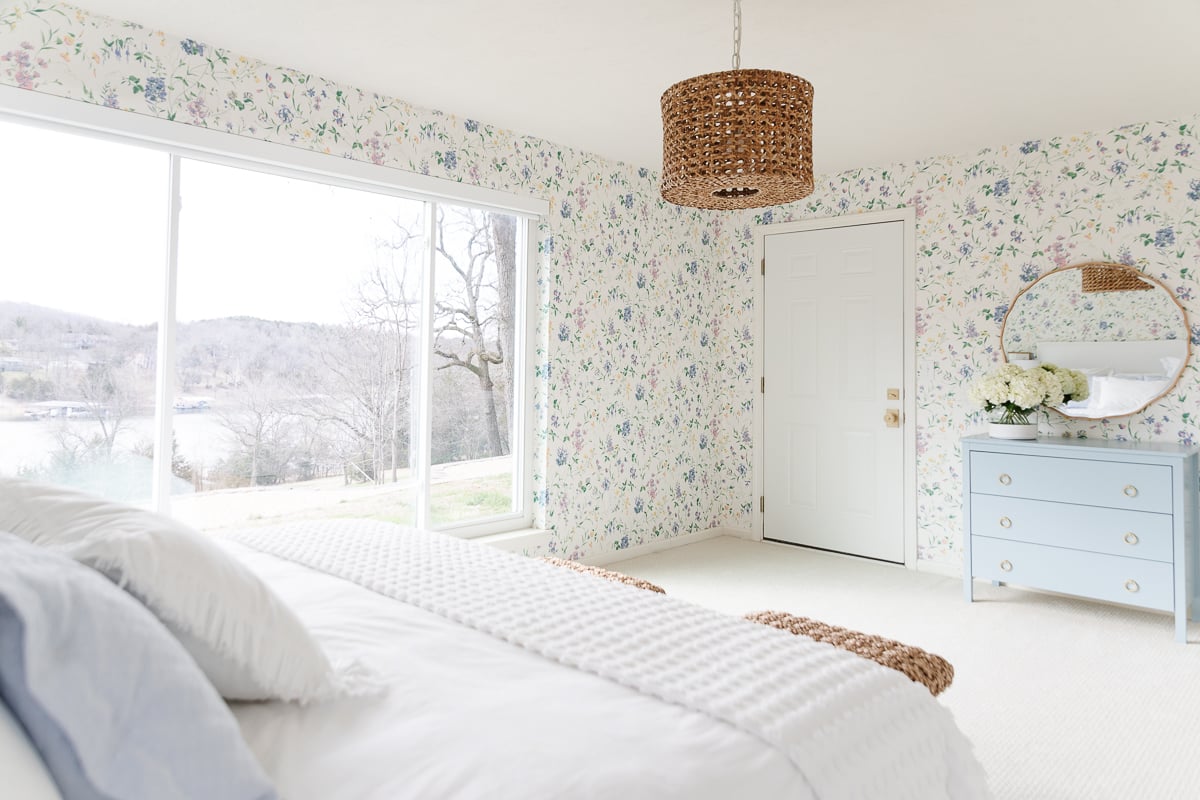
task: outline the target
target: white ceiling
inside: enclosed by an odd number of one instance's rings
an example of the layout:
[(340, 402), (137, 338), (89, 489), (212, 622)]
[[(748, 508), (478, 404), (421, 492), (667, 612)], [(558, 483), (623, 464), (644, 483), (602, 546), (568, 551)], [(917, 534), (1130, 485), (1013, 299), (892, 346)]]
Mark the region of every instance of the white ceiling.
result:
[[(743, 0), (742, 66), (794, 72), (815, 84), (814, 161), (818, 173), (973, 151), (990, 146), (1200, 113), (1200, 73), (1194, 54), (1200, 31), (1200, 2), (1191, 0)], [(525, 0), (339, 0), (74, 0), (74, 5), (428, 107), (473, 118), (655, 170), (661, 165), (660, 95), (670, 84), (699, 73), (728, 69), (732, 50), (732, 0)]]

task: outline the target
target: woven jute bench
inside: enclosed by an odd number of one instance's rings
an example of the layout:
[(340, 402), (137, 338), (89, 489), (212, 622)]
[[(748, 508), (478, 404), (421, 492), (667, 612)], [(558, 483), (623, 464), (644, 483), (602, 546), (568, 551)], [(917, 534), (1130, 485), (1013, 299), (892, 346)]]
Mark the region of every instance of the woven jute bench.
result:
[(872, 660), (882, 665), (899, 671), (914, 681), (925, 685), (935, 697), (953, 683), (954, 667), (945, 659), (920, 648), (889, 639), (823, 623), (812, 619), (776, 611), (763, 611), (745, 615), (746, 619), (824, 642)]
[(641, 579), (598, 567), (586, 565), (573, 561), (551, 557), (541, 557), (545, 562), (608, 580), (659, 593), (665, 594), (665, 590), (654, 584)]
[[(938, 695), (951, 685), (954, 674), (953, 666), (945, 659), (920, 648), (882, 637), (827, 624), (813, 619), (777, 611), (763, 611), (745, 615), (746, 620), (770, 626), (835, 646), (899, 671), (915, 682), (925, 685), (934, 696)], [(662, 588), (648, 581), (603, 568), (585, 565), (578, 562), (551, 557), (541, 557), (545, 562), (604, 579), (659, 593), (666, 594)]]

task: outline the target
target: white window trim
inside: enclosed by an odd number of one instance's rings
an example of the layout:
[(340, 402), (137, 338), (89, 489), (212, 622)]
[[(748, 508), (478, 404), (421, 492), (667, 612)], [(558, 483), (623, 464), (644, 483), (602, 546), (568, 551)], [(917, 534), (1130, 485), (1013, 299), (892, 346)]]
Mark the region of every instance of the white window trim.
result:
[(166, 262), (163, 276), (162, 317), (158, 326), (156, 374), (153, 478), (151, 495), (154, 508), (160, 513), (169, 514), (172, 481), (174, 477), (172, 470), (174, 453), (174, 414), (176, 347), (176, 319), (179, 240), (181, 206), (180, 183), (182, 158), (173, 154), (168, 159), (167, 242)]
[[(175, 359), (175, 293), (177, 287), (180, 161), (185, 158), (373, 193), (421, 201), (427, 204), (428, 274), (433, 276), (436, 203), (463, 205), (516, 216), (520, 221), (517, 249), (525, 264), (515, 296), (525, 301), (518, 315), (515, 375), (524, 376), (513, 395), (511, 456), (521, 468), (514, 471), (512, 488), (516, 511), (480, 521), (441, 526), (437, 529), (466, 539), (530, 527), (533, 517), (533, 432), (530, 423), (533, 371), (529, 350), (534, 340), (534, 220), (549, 213), (546, 199), (527, 197), (225, 132), (102, 107), (91, 103), (0, 85), (0, 119), (156, 150), (169, 154), (168, 250), (165, 263), (163, 306), (165, 317), (159, 331), (155, 421), (155, 467), (152, 498), (156, 510), (169, 514), (173, 431), (174, 372), (164, 367)], [(419, 446), (417, 524), (429, 526), (432, 414), (426, 414)], [(421, 393), (426, 410), (432, 407), (431, 359), (433, 327), (433, 280), (428, 280), (422, 303), (427, 306), (422, 331)]]

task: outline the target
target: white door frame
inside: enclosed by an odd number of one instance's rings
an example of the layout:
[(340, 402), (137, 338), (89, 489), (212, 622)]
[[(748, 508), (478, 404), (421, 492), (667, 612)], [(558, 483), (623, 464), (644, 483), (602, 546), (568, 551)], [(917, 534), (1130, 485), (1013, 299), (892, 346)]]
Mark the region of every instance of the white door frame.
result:
[[(904, 372), (901, 403), (903, 460), (902, 515), (904, 534), (904, 566), (908, 569), (917, 569), (916, 429), (915, 300), (916, 266), (915, 209), (910, 206), (891, 210), (812, 219), (774, 225), (757, 225), (754, 231), (755, 263), (760, 264), (760, 275), (755, 281), (754, 307), (756, 335), (753, 356), (761, 380), (764, 376), (763, 361), (765, 330), (764, 299), (765, 295), (765, 277), (761, 267), (765, 257), (765, 236), (899, 221), (903, 223), (903, 308), (902, 312)], [(761, 392), (754, 406), (754, 450), (753, 469), (752, 538), (762, 541), (764, 533), (764, 522), (758, 499), (763, 495), (765, 424)]]

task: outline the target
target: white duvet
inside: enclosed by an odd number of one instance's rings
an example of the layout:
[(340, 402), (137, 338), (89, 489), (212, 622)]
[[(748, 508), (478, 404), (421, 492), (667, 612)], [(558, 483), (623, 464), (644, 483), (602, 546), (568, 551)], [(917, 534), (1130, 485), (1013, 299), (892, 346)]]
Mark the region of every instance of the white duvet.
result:
[[(379, 698), (336, 701), (307, 707), (279, 704), (234, 707), (248, 741), (286, 798), (636, 798), (825, 797), (850, 796), (820, 773), (822, 763), (844, 762), (837, 769), (870, 772), (902, 751), (918, 754), (882, 790), (854, 791), (854, 796), (911, 797), (936, 774), (941, 796), (974, 797), (986, 794), (969, 749), (937, 741), (935, 747), (912, 746), (930, 733), (917, 727), (881, 729), (860, 712), (872, 699), (847, 695), (844, 706), (816, 708), (831, 729), (841, 729), (839, 751), (809, 762), (807, 777), (783, 748), (768, 744), (771, 731), (750, 731), (710, 714), (554, 661), (459, 622), (276, 557), (230, 545), (288, 601), (334, 659), (355, 657), (380, 669), (389, 688)], [(773, 675), (740, 675), (740, 682), (769, 681)], [(785, 716), (786, 709), (764, 709), (764, 720)], [(814, 752), (828, 744), (819, 736), (809, 739)], [(894, 674), (884, 669), (884, 683)]]

